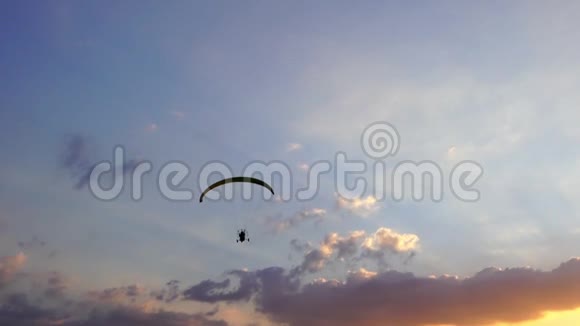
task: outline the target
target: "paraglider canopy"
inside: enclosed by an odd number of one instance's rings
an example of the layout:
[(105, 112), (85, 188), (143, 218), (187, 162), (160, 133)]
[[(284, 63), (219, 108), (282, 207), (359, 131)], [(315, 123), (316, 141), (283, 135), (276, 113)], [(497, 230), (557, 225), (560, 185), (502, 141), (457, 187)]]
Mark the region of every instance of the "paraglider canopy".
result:
[(259, 185), (266, 188), (274, 195), (274, 191), (273, 191), (272, 187), (263, 181), (262, 180), (251, 177), (235, 177), (231, 178), (227, 178), (216, 182), (203, 191), (199, 199), (199, 202), (202, 202), (205, 195), (210, 191), (215, 188), (229, 183), (242, 182), (251, 183)]

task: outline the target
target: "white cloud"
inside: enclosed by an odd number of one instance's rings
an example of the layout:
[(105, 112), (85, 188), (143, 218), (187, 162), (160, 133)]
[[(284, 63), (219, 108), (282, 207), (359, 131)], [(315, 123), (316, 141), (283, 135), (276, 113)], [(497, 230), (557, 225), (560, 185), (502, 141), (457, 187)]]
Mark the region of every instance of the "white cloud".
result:
[(348, 272), (347, 280), (349, 280), (346, 282), (350, 282), (361, 281), (371, 279), (377, 276), (377, 272), (370, 271), (362, 267), (357, 270)]
[(337, 195), (337, 205), (340, 209), (344, 209), (357, 216), (366, 217), (380, 209), (376, 198), (372, 196), (368, 196), (364, 198), (347, 199), (343, 197)]
[(363, 249), (370, 251), (384, 251), (386, 250), (399, 253), (403, 252), (407, 252), (418, 249), (419, 241), (419, 237), (414, 234), (400, 234), (388, 228), (381, 227), (371, 236), (366, 238), (362, 245)]

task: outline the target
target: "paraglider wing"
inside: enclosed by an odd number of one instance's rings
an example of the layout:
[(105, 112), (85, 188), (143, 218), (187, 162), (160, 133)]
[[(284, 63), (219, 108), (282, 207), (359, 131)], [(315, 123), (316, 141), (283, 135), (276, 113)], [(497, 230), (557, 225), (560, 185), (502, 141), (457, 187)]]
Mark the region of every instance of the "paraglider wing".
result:
[(240, 182), (253, 183), (262, 186), (266, 188), (274, 195), (274, 191), (273, 191), (272, 187), (263, 181), (255, 178), (249, 177), (232, 177), (234, 178), (229, 178), (218, 181), (211, 185), (206, 189), (204, 190), (199, 199), (199, 202), (202, 202), (205, 195), (207, 193), (213, 189), (220, 186), (230, 183)]

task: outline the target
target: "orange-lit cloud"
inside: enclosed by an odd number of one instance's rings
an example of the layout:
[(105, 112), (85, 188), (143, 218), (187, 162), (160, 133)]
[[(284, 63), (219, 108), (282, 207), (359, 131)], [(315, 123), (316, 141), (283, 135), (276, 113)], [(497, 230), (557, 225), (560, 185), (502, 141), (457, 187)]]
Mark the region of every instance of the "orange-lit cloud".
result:
[(368, 196), (365, 198), (359, 198), (349, 199), (336, 195), (337, 199), (337, 205), (339, 209), (343, 209), (357, 216), (366, 217), (378, 210), (379, 206), (376, 198), (372, 196)]

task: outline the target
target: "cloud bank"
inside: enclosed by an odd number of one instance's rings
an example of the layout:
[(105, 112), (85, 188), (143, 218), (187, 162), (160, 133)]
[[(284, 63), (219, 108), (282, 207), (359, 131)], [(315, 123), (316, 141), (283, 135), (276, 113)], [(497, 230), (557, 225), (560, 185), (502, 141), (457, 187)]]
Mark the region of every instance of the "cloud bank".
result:
[[(156, 291), (149, 291), (143, 286), (137, 284), (89, 291), (78, 294), (71, 294), (79, 290), (72, 287), (66, 276), (59, 272), (52, 272), (45, 274), (25, 273), (21, 271), (28, 259), (22, 252), (12, 256), (0, 257), (0, 325), (32, 325), (99, 326), (111, 325), (115, 326), (152, 325), (189, 326), (228, 326), (227, 322), (215, 318), (217, 306), (214, 310), (207, 312), (185, 313), (181, 312), (164, 310), (153, 295)], [(174, 290), (173, 283), (168, 283), (169, 290)], [(172, 293), (164, 293), (170, 298)]]
[(292, 325), (383, 325), (412, 326), (442, 324), (465, 325), (484, 325), (496, 322), (516, 322), (540, 318), (545, 311), (569, 310), (580, 307), (580, 259), (574, 258), (549, 271), (545, 272), (529, 268), (513, 268), (509, 269), (487, 268), (473, 276), (463, 279), (451, 276), (419, 277), (412, 274), (393, 271), (377, 273), (362, 269), (349, 273), (345, 281), (319, 279), (301, 286), (299, 281), (281, 267), (271, 267), (254, 271), (231, 271), (228, 275), (240, 278), (240, 287), (229, 291), (230, 279), (221, 282), (203, 281), (184, 292), (184, 297), (189, 300), (214, 303), (224, 301), (229, 302), (254, 300), (256, 310), (269, 316), (274, 322)]

